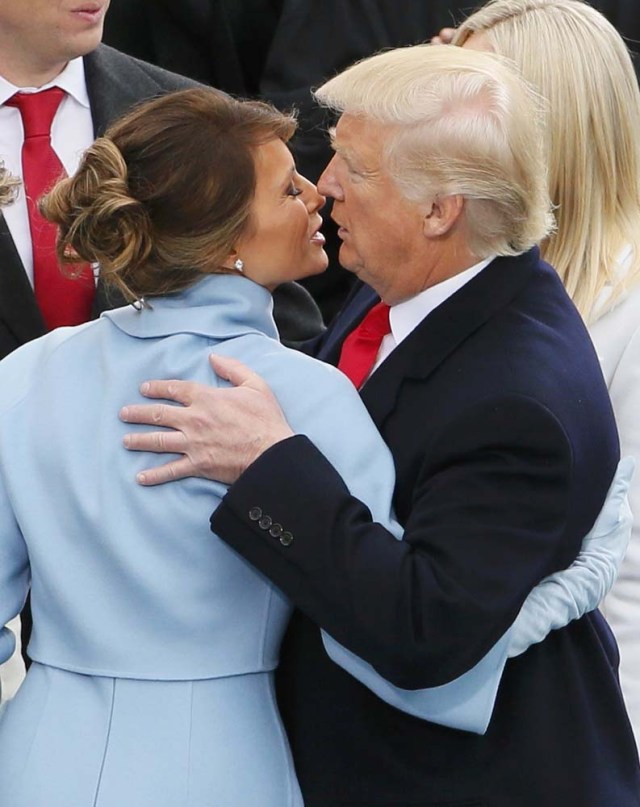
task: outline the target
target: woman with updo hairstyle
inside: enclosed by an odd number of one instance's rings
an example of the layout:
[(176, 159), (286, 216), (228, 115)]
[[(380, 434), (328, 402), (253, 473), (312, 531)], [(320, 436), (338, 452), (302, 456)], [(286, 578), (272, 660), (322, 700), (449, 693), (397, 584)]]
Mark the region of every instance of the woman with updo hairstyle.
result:
[[(600, 12), (580, 0), (495, 0), (478, 9), (457, 29), (453, 44), (491, 51), (510, 58), (547, 101), (547, 140), (549, 159), (549, 188), (558, 227), (542, 245), (542, 255), (557, 270), (567, 290), (585, 320), (599, 356), (616, 417), (622, 454), (640, 458), (640, 91), (629, 51), (618, 31)], [(617, 581), (601, 608), (615, 634), (620, 650), (620, 681), (636, 739), (640, 742), (640, 475), (637, 470), (628, 495), (635, 518), (631, 540)]]
[[(125, 450), (121, 442), (131, 427), (117, 419), (122, 405), (143, 399), (137, 388), (149, 376), (188, 379), (221, 386), (208, 361), (211, 352), (238, 357), (269, 380), (291, 422), (314, 440), (380, 522), (392, 525), (393, 462), (350, 381), (338, 371), (279, 344), (269, 291), (284, 281), (324, 271), (327, 264), (319, 212), (325, 199), (297, 172), (286, 142), (295, 130), (295, 119), (259, 102), (241, 102), (204, 87), (161, 97), (128, 113), (87, 151), (75, 176), (62, 180), (41, 203), (44, 214), (59, 225), (59, 250), (71, 273), (78, 262), (99, 264), (102, 277), (134, 303), (106, 313), (97, 321), (55, 331), (16, 350), (0, 364), (0, 625), (19, 613), (30, 589), (33, 618), (29, 672), (14, 698), (0, 705), (0, 805), (11, 807), (301, 807), (302, 800), (274, 699), (272, 676), (291, 606), (277, 589), (209, 531), (212, 496), (223, 497), (226, 487), (192, 478), (161, 489), (144, 488), (135, 482), (145, 457)], [(277, 523), (277, 514), (261, 513), (258, 502), (250, 517), (285, 547), (294, 541), (291, 525)], [(0, 663), (12, 654), (15, 637), (7, 628), (0, 630)]]

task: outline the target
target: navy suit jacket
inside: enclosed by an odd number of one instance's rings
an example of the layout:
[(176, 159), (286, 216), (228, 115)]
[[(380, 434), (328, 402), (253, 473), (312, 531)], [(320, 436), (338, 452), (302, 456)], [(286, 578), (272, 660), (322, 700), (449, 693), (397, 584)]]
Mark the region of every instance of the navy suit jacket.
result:
[[(597, 611), (555, 633), (507, 665), (487, 735), (472, 735), (414, 719), (383, 703), (329, 660), (321, 646), (318, 624), (396, 684), (410, 689), (441, 684), (469, 669), (510, 625), (529, 591), (542, 577), (571, 563), (602, 504), (619, 455), (615, 423), (598, 361), (582, 322), (555, 273), (534, 250), (524, 256), (497, 259), (426, 318), (379, 367), (362, 389), (362, 398), (394, 455), (397, 477), (395, 508), (406, 535), (400, 543), (370, 520), (367, 509), (350, 495), (339, 476), (303, 435), (275, 445), (244, 473), (212, 517), (212, 529), (290, 595), (300, 610), (289, 627), (278, 675), (279, 699), (307, 807), (409, 805), (532, 807), (578, 804), (582, 807), (638, 807), (640, 798), (638, 758), (617, 680), (617, 650), (607, 625)], [(317, 348), (317, 355), (335, 362), (344, 337), (377, 299), (370, 289), (361, 286)], [(267, 537), (247, 516), (258, 505), (294, 534), (287, 548)]]

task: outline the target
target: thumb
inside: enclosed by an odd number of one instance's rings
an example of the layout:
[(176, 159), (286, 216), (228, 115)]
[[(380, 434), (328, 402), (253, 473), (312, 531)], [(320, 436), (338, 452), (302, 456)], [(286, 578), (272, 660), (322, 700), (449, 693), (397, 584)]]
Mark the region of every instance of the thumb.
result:
[(235, 386), (247, 386), (254, 389), (262, 389), (266, 383), (259, 376), (244, 364), (238, 360), (230, 357), (220, 356), (216, 354), (210, 354), (209, 359), (211, 365), (215, 373), (221, 378), (228, 381)]

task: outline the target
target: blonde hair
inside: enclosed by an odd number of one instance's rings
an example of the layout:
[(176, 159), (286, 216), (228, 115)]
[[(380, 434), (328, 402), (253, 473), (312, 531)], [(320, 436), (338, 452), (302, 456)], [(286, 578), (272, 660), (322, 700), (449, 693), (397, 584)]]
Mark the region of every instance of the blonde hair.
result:
[(129, 300), (172, 293), (188, 287), (204, 274), (234, 272), (222, 267), (240, 236), (251, 226), (250, 209), (255, 190), (255, 148), (277, 137), (287, 142), (296, 128), (295, 119), (262, 102), (237, 100), (210, 88), (196, 88), (168, 94), (138, 106), (118, 121), (86, 151), (75, 175), (58, 183), (39, 203), (44, 216), (59, 226), (58, 253), (62, 263), (98, 262), (103, 280), (119, 287)]
[(404, 196), (417, 202), (431, 195), (463, 195), (470, 250), (477, 256), (519, 254), (542, 240), (554, 225), (547, 193), (546, 162), (537, 121), (541, 120), (538, 97), (504, 60), (491, 54), (466, 51), (442, 45), (420, 45), (383, 52), (357, 63), (321, 86), (314, 94), (320, 103), (336, 111), (375, 120), (389, 126), (390, 135), (386, 152), (387, 166)]
[(19, 178), (11, 174), (4, 166), (2, 162), (0, 162), (0, 208), (10, 204), (16, 199), (17, 191), (21, 183)]
[[(573, 300), (587, 322), (615, 305), (627, 288), (640, 281), (640, 93), (630, 55), (620, 35), (602, 14), (579, 0), (494, 0), (470, 16), (459, 28), (454, 43), (461, 46), (473, 33), (482, 33), (495, 52), (514, 59), (523, 74), (548, 101), (549, 192), (556, 209), (557, 230), (543, 246), (543, 256), (555, 267)], [(612, 289), (605, 306), (593, 311), (605, 286)], [(620, 261), (627, 248), (632, 249), (628, 272), (621, 271)]]

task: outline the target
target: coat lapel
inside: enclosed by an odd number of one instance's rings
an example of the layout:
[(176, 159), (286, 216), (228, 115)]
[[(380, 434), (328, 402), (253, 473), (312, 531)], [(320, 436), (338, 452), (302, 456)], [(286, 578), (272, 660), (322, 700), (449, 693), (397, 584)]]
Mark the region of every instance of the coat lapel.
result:
[(325, 362), (337, 365), (344, 340), (353, 329), (357, 327), (371, 307), (381, 299), (372, 288), (360, 283), (354, 287), (346, 301), (343, 308), (334, 321), (322, 341), (321, 346), (315, 354), (315, 357)]
[(4, 217), (0, 213), (0, 319), (14, 335), (17, 343), (21, 344), (44, 334), (46, 330), (30, 284)]
[(394, 408), (399, 393), (406, 379), (425, 379), (470, 336), (513, 300), (530, 279), (539, 261), (539, 253), (537, 248), (521, 256), (497, 258), (479, 274), (427, 316), (420, 324), (390, 355), (364, 385), (360, 395), (379, 429)]

